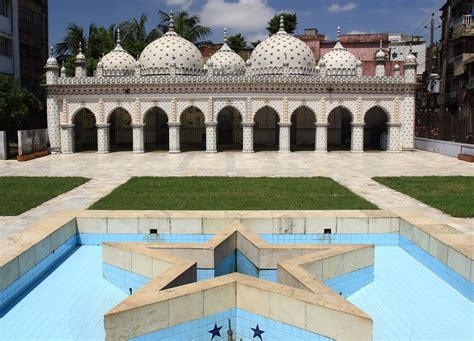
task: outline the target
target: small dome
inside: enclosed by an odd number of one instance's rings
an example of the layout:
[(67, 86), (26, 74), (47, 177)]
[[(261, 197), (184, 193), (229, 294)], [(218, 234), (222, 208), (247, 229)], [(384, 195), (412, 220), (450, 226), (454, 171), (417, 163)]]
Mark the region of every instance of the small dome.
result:
[(377, 51), (376, 56), (376, 60), (379, 61), (385, 61), (386, 57), (386, 54), (384, 50), (383, 51), (382, 39), (380, 42), (380, 49)]
[(222, 47), (213, 55), (209, 58), (208, 62), (209, 66), (207, 65), (205, 66), (206, 70), (211, 65), (215, 71), (220, 72), (224, 74), (241, 74), (245, 72), (245, 63), (242, 57), (232, 50), (227, 44), (227, 35), (225, 29), (224, 34), (224, 43)]
[(303, 41), (288, 34), (284, 29), (283, 15), (280, 18), (280, 31), (266, 39), (256, 46), (250, 57), (252, 73), (257, 74), (283, 74), (283, 65), (286, 59), (288, 62), (289, 73), (297, 73), (295, 74), (310, 73), (315, 69), (316, 64), (312, 50)]
[(53, 48), (51, 45), (50, 54), (50, 55), (48, 59), (47, 60), (46, 66), (51, 67), (57, 67), (59, 66), (57, 60), (53, 55)]
[(394, 66), (394, 70), (396, 71), (400, 71), (400, 66), (401, 65), (397, 64)]
[(325, 66), (327, 71), (325, 72), (329, 75), (355, 75), (359, 60), (356, 56), (343, 47), (340, 41), (340, 28), (338, 28), (337, 42), (333, 49), (324, 55), (322, 57), (319, 63), (321, 66)]
[(85, 56), (82, 51), (82, 42), (79, 42), (79, 52), (77, 56), (76, 57), (76, 62), (85, 62)]
[(204, 60), (199, 50), (194, 44), (178, 35), (174, 30), (174, 22), (171, 14), (169, 31), (165, 35), (149, 44), (142, 53), (139, 59), (142, 66), (142, 75), (170, 74), (169, 68), (174, 64), (177, 69), (177, 74), (198, 74), (204, 65)]
[(414, 55), (412, 50), (412, 46), (410, 44), (410, 48), (409, 53), (406, 58), (405, 60), (405, 64), (412, 65), (417, 65), (417, 57)]
[(136, 61), (130, 54), (123, 49), (120, 43), (120, 31), (117, 31), (117, 44), (114, 50), (113, 50), (101, 58), (100, 63), (101, 67), (103, 67), (104, 73), (103, 71), (104, 76), (128, 76), (133, 74)]

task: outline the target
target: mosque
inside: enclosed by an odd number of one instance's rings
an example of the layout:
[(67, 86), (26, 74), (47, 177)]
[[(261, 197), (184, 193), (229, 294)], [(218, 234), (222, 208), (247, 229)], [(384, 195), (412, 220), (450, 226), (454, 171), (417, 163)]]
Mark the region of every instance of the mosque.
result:
[(175, 153), (190, 150), (204, 150), (209, 153), (232, 149), (248, 153), (261, 150), (277, 150), (281, 153), (303, 150), (310, 150), (320, 153), (336, 150), (349, 150), (355, 154), (371, 149), (380, 149), (389, 152), (400, 152), (414, 148), (415, 89), (416, 85), (416, 56), (410, 52), (403, 66), (395, 65), (393, 72), (386, 72), (386, 53), (381, 47), (376, 56), (376, 71), (374, 76), (365, 76), (361, 60), (341, 45), (339, 29), (337, 45), (317, 63), (310, 48), (301, 40), (285, 32), (283, 17), (280, 18), (280, 30), (259, 44), (246, 62), (228, 46), (225, 37), (223, 47), (206, 61), (196, 46), (178, 35), (174, 30), (173, 18), (166, 34), (148, 45), (137, 60), (122, 48), (119, 33), (116, 48), (101, 59), (93, 77), (87, 77), (85, 55), (81, 52), (76, 56), (74, 77), (67, 77), (65, 67), (60, 68), (56, 59), (51, 55), (45, 67), (46, 74), (48, 131), (52, 152), (68, 154), (88, 150), (107, 153), (119, 150), (132, 150), (137, 154), (160, 149)]

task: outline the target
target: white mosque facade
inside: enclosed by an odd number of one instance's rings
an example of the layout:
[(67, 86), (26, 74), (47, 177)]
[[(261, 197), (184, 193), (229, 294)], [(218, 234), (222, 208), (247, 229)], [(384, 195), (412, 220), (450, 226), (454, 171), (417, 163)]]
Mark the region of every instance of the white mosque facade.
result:
[(197, 47), (174, 32), (172, 20), (169, 32), (148, 45), (137, 61), (125, 51), (118, 40), (116, 48), (101, 59), (93, 77), (86, 76), (85, 56), (80, 52), (76, 58), (75, 77), (67, 77), (64, 67), (60, 68), (55, 58), (51, 56), (46, 65), (48, 132), (52, 151), (67, 154), (89, 149), (102, 153), (129, 148), (135, 153), (163, 149), (175, 154), (188, 149), (202, 149), (209, 153), (230, 149), (239, 149), (245, 153), (275, 149), (282, 153), (307, 149), (320, 153), (336, 149), (348, 149), (357, 154), (372, 147), (396, 153), (414, 148), (414, 131), (416, 68), (416, 57), (411, 53), (406, 57), (403, 75), (398, 64), (389, 77), (385, 69), (386, 53), (382, 48), (376, 53), (376, 76), (364, 76), (362, 63), (338, 41), (335, 47), (316, 64), (313, 53), (305, 43), (284, 31), (282, 21), (280, 31), (260, 43), (246, 62), (226, 44), (206, 62)]

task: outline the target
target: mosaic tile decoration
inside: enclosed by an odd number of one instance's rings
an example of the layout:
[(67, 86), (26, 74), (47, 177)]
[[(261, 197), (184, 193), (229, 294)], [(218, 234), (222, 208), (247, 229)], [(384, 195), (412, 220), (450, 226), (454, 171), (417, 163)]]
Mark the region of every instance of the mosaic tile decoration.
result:
[(221, 313), (216, 314), (200, 319), (177, 325), (163, 330), (133, 338), (131, 341), (144, 341), (157, 340), (164, 341), (187, 340), (197, 341), (222, 340), (227, 340), (229, 327), (228, 328), (230, 318), (233, 333), (232, 338), (238, 340), (253, 340), (278, 341), (284, 340), (305, 341), (329, 341), (331, 339), (305, 330), (270, 319), (247, 312), (238, 308), (234, 308)]

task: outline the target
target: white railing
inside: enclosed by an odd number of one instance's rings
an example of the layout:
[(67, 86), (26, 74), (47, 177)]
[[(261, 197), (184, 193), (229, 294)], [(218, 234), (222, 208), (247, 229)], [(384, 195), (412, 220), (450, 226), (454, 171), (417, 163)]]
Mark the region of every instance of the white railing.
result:
[(472, 24), (473, 24), (474, 21), (472, 16), (470, 15), (464, 15), (460, 17), (452, 22), (451, 27), (455, 29), (461, 26), (468, 26)]

